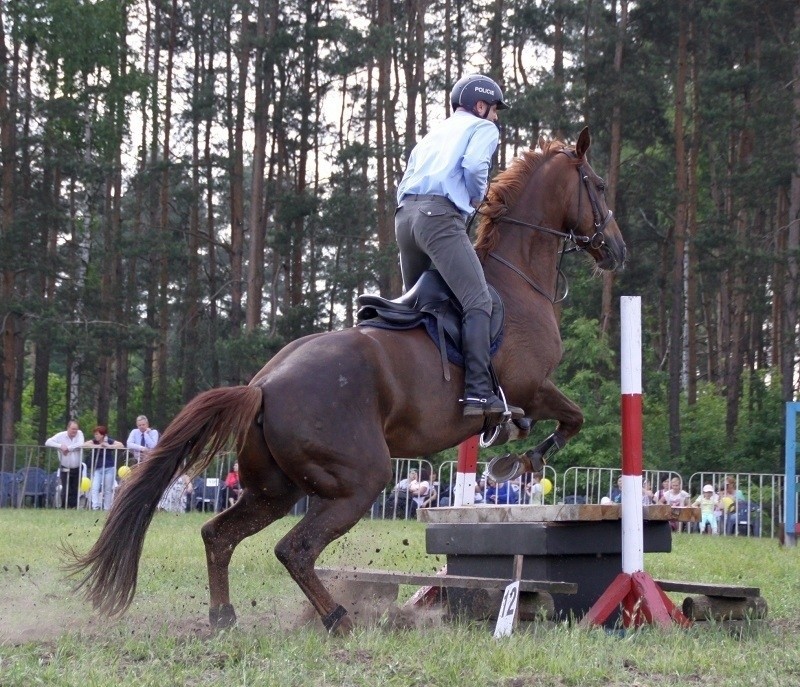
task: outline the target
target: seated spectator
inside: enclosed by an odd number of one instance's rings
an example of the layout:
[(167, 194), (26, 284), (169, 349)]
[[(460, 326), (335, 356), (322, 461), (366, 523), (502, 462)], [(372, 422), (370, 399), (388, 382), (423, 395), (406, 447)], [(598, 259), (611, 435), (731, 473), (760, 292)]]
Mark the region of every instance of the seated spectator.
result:
[(620, 476), (617, 481), (617, 485), (611, 490), (610, 495), (611, 502), (615, 504), (620, 504), (622, 499), (622, 477)]
[[(440, 485), (438, 480), (436, 480), (434, 476), (430, 476), (428, 479), (429, 486), (427, 492), (421, 497), (422, 501), (418, 504), (418, 508), (423, 508), (436, 507), (439, 505), (440, 491)], [(427, 472), (428, 471), (423, 469), (423, 480)]]
[(665, 499), (667, 493), (670, 489), (670, 478), (668, 477), (663, 480), (661, 484), (661, 488), (656, 491), (653, 498), (653, 503), (658, 504), (663, 503), (662, 499)]
[(662, 498), (661, 503), (675, 508), (688, 506), (690, 495), (686, 491), (682, 489), (681, 479), (678, 476), (671, 479), (670, 490), (666, 492)]
[[(670, 489), (662, 498), (661, 504), (668, 505), (672, 508), (688, 507), (690, 498), (689, 493), (682, 489), (681, 479), (678, 477), (672, 477), (670, 484)], [(670, 520), (670, 526), (673, 531), (680, 531), (680, 523), (676, 520)]]
[(702, 494), (691, 504), (696, 507), (700, 506), (701, 514), (701, 518), (699, 524), (699, 532), (705, 533), (707, 527), (710, 527), (712, 535), (718, 535), (718, 527), (716, 513), (719, 499), (714, 491), (713, 485), (707, 484), (703, 486)]
[(413, 497), (419, 490), (419, 486), (418, 473), (416, 469), (410, 469), (407, 477), (402, 479), (397, 482), (389, 496), (386, 506), (386, 517), (405, 518), (409, 516)]
[(642, 503), (646, 506), (655, 504), (654, 498), (654, 494), (648, 483), (643, 483), (642, 490)]
[(726, 534), (733, 534), (736, 528), (737, 514), (738, 503), (745, 501), (745, 497), (742, 491), (737, 488), (737, 481), (733, 476), (727, 475), (720, 486), (719, 499), (719, 509), (721, 512), (721, 523)]
[(409, 485), (409, 493), (412, 499), (411, 505), (409, 511), (409, 518), (415, 518), (417, 509), (424, 504), (431, 493), (431, 478), (430, 471), (426, 468), (422, 468), (420, 475), (420, 479), (416, 485)]
[(526, 485), (525, 490), (526, 495), (525, 502), (532, 505), (543, 505), (544, 501), (544, 491), (541, 482), (543, 475), (541, 471), (531, 473), (531, 481)]
[(238, 462), (234, 462), (232, 469), (228, 474), (225, 480), (225, 487), (227, 506), (228, 507), (232, 506), (238, 499), (242, 491), (239, 478), (239, 469)]
[(513, 486), (508, 482), (497, 483), (491, 477), (487, 477), (487, 487), (484, 496), (484, 503), (495, 505), (517, 504), (519, 501), (519, 492), (513, 489)]

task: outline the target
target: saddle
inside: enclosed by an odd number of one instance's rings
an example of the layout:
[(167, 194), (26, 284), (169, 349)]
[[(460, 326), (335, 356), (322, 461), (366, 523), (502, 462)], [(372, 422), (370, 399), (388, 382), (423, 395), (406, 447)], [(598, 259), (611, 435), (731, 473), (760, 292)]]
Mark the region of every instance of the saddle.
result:
[[(462, 308), (438, 271), (432, 269), (424, 272), (415, 285), (400, 298), (389, 300), (376, 295), (364, 294), (358, 296), (357, 326), (369, 326), (387, 329), (402, 330), (423, 326), (439, 349), (445, 380), (450, 381), (448, 361), (463, 367), (464, 363), (461, 345)], [(494, 353), (501, 344), (504, 318), (504, 307), (499, 295), (493, 287), (488, 286), (492, 301), (492, 310), (490, 324), (490, 353)]]

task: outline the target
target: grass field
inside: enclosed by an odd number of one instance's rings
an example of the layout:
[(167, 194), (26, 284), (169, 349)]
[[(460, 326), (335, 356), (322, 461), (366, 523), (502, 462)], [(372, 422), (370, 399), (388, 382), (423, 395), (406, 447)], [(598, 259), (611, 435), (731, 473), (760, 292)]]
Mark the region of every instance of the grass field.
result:
[[(296, 520), (290, 517), (239, 546), (231, 566), (232, 597), (240, 620), (236, 629), (215, 635), (208, 631), (205, 561), (199, 529), (206, 515), (157, 515), (146, 539), (136, 600), (127, 615), (114, 621), (95, 616), (59, 572), (61, 541), (85, 551), (98, 535), (103, 520), (88, 512), (1, 510), (0, 518), (0, 685), (165, 686), (170, 685), (361, 686), (434, 687), (455, 686), (508, 687), (582, 685), (661, 687), (666, 685), (785, 686), (800, 684), (800, 551), (779, 548), (775, 541), (675, 535), (672, 554), (646, 554), (646, 570), (655, 577), (758, 585), (769, 605), (769, 619), (732, 630), (720, 624), (701, 623), (688, 630), (644, 628), (625, 632), (587, 631), (565, 623), (535, 625), (506, 639), (494, 640), (489, 625), (443, 623), (440, 616), (422, 611), (411, 628), (402, 629), (383, 623), (358, 630), (345, 640), (327, 637), (318, 620), (311, 620), (304, 600), (271, 551), (276, 541)], [(327, 551), (320, 563), (424, 572), (437, 570), (444, 561), (424, 553), (424, 526), (415, 522), (364, 521)], [(403, 586), (406, 598), (414, 590)]]

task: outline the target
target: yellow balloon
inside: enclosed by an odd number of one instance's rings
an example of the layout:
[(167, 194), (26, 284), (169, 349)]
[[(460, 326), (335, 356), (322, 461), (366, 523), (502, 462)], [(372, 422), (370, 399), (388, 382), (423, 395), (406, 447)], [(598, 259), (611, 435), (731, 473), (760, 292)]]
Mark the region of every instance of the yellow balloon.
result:
[(553, 486), (552, 481), (547, 478), (542, 478), (540, 482), (542, 488), (542, 492), (544, 496), (548, 494), (553, 490)]
[(131, 471), (130, 467), (126, 465), (122, 465), (118, 470), (118, 476), (120, 479), (124, 479), (129, 475)]
[(83, 477), (80, 484), (80, 488), (82, 492), (86, 492), (90, 490), (91, 486), (91, 480), (87, 477)]
[(734, 501), (731, 497), (727, 496), (726, 496), (721, 499), (722, 506), (723, 505), (726, 512), (731, 510), (731, 508), (733, 505)]

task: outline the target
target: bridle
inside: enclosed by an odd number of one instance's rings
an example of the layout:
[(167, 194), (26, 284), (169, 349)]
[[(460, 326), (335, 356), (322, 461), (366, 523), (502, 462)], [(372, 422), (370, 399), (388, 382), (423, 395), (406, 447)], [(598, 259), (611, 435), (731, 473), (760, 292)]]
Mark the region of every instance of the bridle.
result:
[[(512, 263), (493, 252), (489, 252), (489, 256), (508, 267), (529, 284), (536, 291), (555, 304), (564, 300), (568, 294), (569, 289), (564, 275), (561, 269), (561, 262), (566, 253), (582, 250), (587, 248), (599, 250), (606, 244), (604, 231), (613, 217), (612, 211), (608, 210), (607, 214), (603, 217), (596, 189), (590, 182), (582, 161), (575, 167), (579, 176), (578, 207), (577, 217), (580, 218), (582, 198), (581, 186), (585, 187), (591, 207), (595, 231), (591, 237), (575, 233), (578, 227), (577, 220), (575, 226), (567, 232), (505, 216), (497, 219), (499, 221), (535, 230), (561, 238), (564, 242), (564, 246), (561, 251), (557, 273), (556, 294), (558, 290), (558, 281), (563, 278), (565, 285), (564, 294), (559, 298), (548, 294), (534, 281)], [(561, 150), (558, 154), (563, 154), (572, 159), (578, 159), (576, 153), (571, 150)]]

